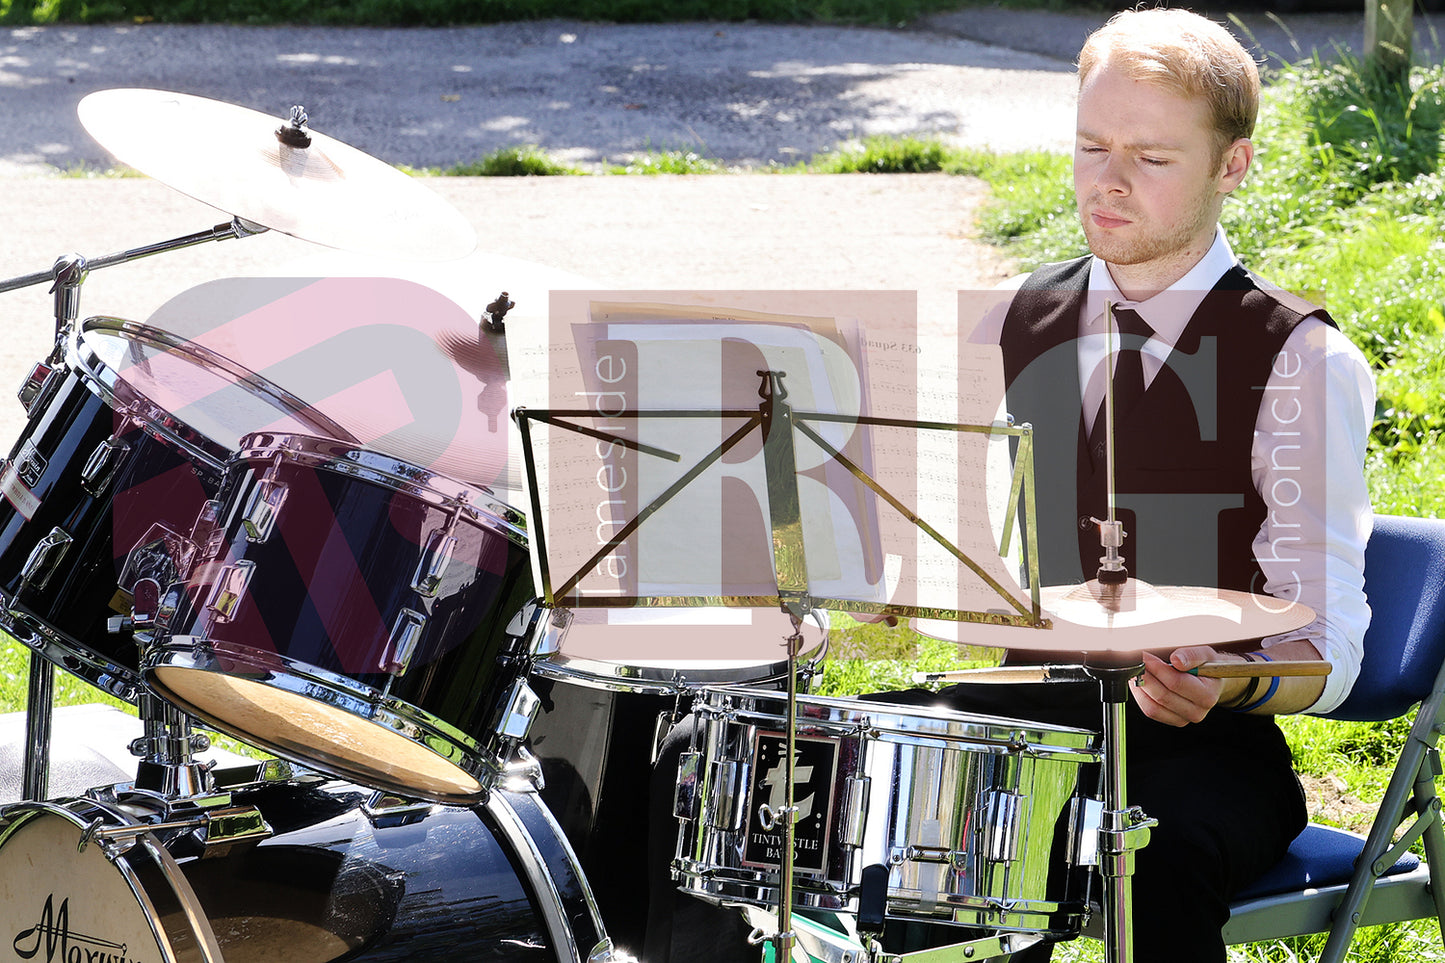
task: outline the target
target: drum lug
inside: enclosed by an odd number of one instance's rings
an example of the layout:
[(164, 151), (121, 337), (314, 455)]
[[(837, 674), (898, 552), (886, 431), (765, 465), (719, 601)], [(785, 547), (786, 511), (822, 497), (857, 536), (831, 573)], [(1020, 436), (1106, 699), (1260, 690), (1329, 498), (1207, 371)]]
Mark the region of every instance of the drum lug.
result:
[(1012, 862), (1018, 859), (1018, 844), (1022, 821), (1023, 797), (1015, 793), (1004, 791), (989, 791), (984, 801), (985, 856), (993, 862)]
[(229, 622), (234, 619), (247, 590), (255, 568), (255, 562), (245, 559), (241, 559), (230, 565), (224, 566), (216, 580), (207, 607), (213, 614), (214, 621)]
[(205, 814), (202, 842), (205, 848), (201, 858), (209, 858), (223, 856), (239, 845), (254, 844), (275, 834), (258, 809), (252, 806), (236, 806), (212, 810)]
[(427, 615), (405, 607), (398, 615), (389, 635), (387, 647), (379, 663), (379, 669), (395, 677), (399, 677), (405, 674), (420, 642), (421, 636), (427, 621)]
[(739, 791), (750, 783), (751, 763), (728, 760), (716, 760), (709, 765), (709, 780), (714, 812), (718, 815), (709, 823), (712, 827), (726, 831), (735, 831), (742, 827), (746, 802), (746, 793)]
[(39, 362), (34, 365), (16, 393), (28, 416), (37, 407), (41, 406), (40, 402), (52, 380), (56, 368), (43, 362)]
[(525, 738), (540, 707), (540, 700), (527, 683), (526, 678), (520, 678), (515, 684), (500, 717), (495, 731), (498, 736), (519, 742)]
[(858, 848), (862, 846), (871, 784), (871, 777), (848, 775), (845, 781), (846, 789), (844, 818), (840, 831), (840, 842), (847, 847)]
[(44, 591), (49, 580), (61, 561), (73, 540), (69, 534), (59, 527), (55, 527), (36, 544), (29, 555), (21, 571), (21, 585)]
[(247, 540), (252, 543), (261, 544), (268, 540), (274, 527), (276, 520), (284, 505), (289, 490), (287, 485), (264, 477), (252, 491), (242, 516), (242, 523)]
[[(224, 532), (220, 525), (220, 518), (225, 506), (220, 500), (210, 499), (203, 503), (192, 526), (190, 541), (198, 553), (198, 557), (202, 559), (215, 558), (224, 538)], [(182, 577), (187, 577), (189, 573), (182, 573)]]
[(695, 820), (698, 815), (698, 806), (697, 783), (701, 753), (694, 751), (687, 751), (682, 753), (679, 759), (679, 775), (675, 790), (673, 813), (675, 817), (680, 819)]
[(1082, 867), (1091, 867), (1099, 865), (1099, 843), (1103, 820), (1103, 801), (1080, 796), (1076, 796), (1072, 801), (1069, 823), (1070, 838), (1068, 850), (1074, 854), (1073, 864)]
[(443, 577), (452, 559), (457, 540), (446, 528), (432, 532), (411, 582), (411, 589), (426, 598), (434, 598), (438, 591)]
[(130, 450), (130, 445), (121, 440), (117, 434), (101, 441), (91, 453), (82, 469), (81, 476), (82, 487), (93, 496), (99, 496), (110, 483), (121, 460)]
[(414, 824), (424, 819), (434, 808), (432, 803), (403, 797), (386, 791), (377, 791), (360, 807), (362, 812), (374, 827), (385, 828)]

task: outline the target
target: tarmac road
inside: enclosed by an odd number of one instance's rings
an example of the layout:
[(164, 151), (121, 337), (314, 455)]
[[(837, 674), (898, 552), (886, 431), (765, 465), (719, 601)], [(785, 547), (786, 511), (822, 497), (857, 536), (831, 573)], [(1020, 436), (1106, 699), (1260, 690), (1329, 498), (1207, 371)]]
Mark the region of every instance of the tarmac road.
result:
[[(621, 161), (647, 148), (687, 148), (733, 163), (791, 162), (855, 137), (878, 133), (924, 133), (994, 149), (1065, 149), (1071, 140), (1074, 87), (1070, 57), (1098, 17), (970, 9), (903, 30), (725, 24), (627, 26), (550, 22), (430, 30), (271, 28), (141, 25), (0, 29), (0, 279), (46, 270), (58, 254), (75, 251), (92, 258), (208, 228), (229, 216), (145, 178), (55, 178), (56, 167), (107, 168), (112, 160), (76, 121), (76, 104), (89, 91), (119, 86), (153, 86), (212, 97), (281, 117), (294, 102), (306, 105), (314, 127), (394, 165), (433, 166), (473, 159), (506, 144), (536, 143), (557, 157), (594, 165)], [(427, 278), (475, 316), (502, 289), (539, 318), (549, 288), (592, 284), (638, 288), (877, 288), (919, 290), (925, 324), (950, 325), (954, 290), (994, 284), (1011, 266), (971, 235), (982, 186), (966, 178), (741, 175), (673, 178), (434, 179), (430, 183), (476, 226), (482, 244), (473, 259), (427, 272)], [(169, 298), (203, 281), (244, 273), (358, 270), (343, 257), (276, 233), (194, 248), (91, 273), (80, 312), (143, 320)], [(51, 345), (51, 300), (40, 286), (0, 295), (0, 385), (14, 384)], [(1362, 16), (1289, 17), (1288, 30), (1303, 47), (1359, 44)], [(1255, 17), (1261, 51), (1290, 49), (1283, 30)], [(0, 436), (13, 437), (20, 424), (18, 406), (0, 404)]]

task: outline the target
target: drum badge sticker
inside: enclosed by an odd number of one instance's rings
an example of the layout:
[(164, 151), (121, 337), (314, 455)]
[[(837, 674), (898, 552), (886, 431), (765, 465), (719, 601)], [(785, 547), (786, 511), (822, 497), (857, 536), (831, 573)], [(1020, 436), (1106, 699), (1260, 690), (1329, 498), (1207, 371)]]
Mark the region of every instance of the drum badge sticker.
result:
[(57, 910), (54, 906), (54, 894), (48, 894), (36, 925), (15, 934), (12, 947), (17, 957), (23, 960), (39, 960), (45, 963), (142, 963), (128, 955), (126, 944), (108, 941), (100, 937), (72, 931), (69, 925), (69, 898), (62, 899)]
[[(827, 846), (831, 831), (832, 811), (832, 790), (836, 774), (838, 747), (833, 740), (799, 737), (795, 741), (795, 775), (794, 804), (798, 810), (795, 826), (794, 869), (798, 871), (827, 874)], [(786, 807), (784, 769), (785, 733), (761, 732), (755, 736), (754, 760), (747, 807), (746, 839), (741, 862), (746, 867), (779, 868), (782, 860), (783, 825), (762, 817), (764, 805), (773, 814)]]

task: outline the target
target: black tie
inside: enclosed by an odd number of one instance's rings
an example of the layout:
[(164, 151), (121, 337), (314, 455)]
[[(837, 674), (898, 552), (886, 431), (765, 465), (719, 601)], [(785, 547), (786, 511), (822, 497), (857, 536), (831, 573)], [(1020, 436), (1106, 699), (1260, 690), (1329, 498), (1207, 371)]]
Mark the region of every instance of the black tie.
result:
[[(1114, 415), (1116, 423), (1122, 420), (1142, 397), (1145, 390), (1141, 348), (1154, 332), (1138, 313), (1131, 309), (1117, 307), (1112, 311), (1118, 335), (1118, 349), (1115, 355), (1113, 381)], [(1100, 405), (1090, 433), (1090, 447), (1095, 450), (1107, 438), (1107, 398)]]

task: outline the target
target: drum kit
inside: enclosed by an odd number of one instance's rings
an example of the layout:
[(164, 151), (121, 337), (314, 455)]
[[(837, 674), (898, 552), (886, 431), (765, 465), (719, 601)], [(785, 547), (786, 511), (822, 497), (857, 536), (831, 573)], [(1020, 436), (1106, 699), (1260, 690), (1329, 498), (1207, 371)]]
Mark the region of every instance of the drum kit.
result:
[[(1102, 802), (1088, 797), (1080, 773), (1122, 754), (1122, 732), (1095, 732), (798, 694), (826, 649), (827, 621), (807, 603), (774, 612), (789, 655), (779, 661), (615, 663), (568, 650), (585, 631), (536, 596), (527, 516), (484, 486), (361, 442), (348, 421), (202, 343), (154, 325), (78, 312), (87, 272), (202, 243), (279, 231), (320, 245), (390, 257), (441, 260), (467, 255), (476, 237), (460, 213), (397, 170), (314, 130), (300, 107), (282, 122), (234, 105), (157, 90), (111, 90), (88, 95), (79, 106), (84, 126), (121, 161), (231, 216), (210, 230), (93, 259), (67, 254), (49, 270), (0, 282), (0, 292), (48, 282), (55, 296), (55, 345), (19, 387), (27, 420), (0, 473), (0, 628), (31, 651), (22, 800), (0, 808), (0, 959), (132, 961), (494, 959), (600, 961), (624, 959), (645, 927), (641, 846), (648, 830), (642, 798), (662, 734), (688, 712), (697, 723), (676, 784), (678, 887), (703, 899), (756, 911), (778, 907), (777, 955), (846, 962), (902, 959), (871, 938), (793, 940), (792, 908), (803, 933), (820, 913), (854, 917), (865, 936), (887, 919), (941, 922), (985, 934), (936, 959), (980, 959), (1076, 932), (1088, 900), (1049, 869), (1056, 851), (1127, 886), (1127, 859), (1148, 828), (1123, 802), (1121, 773)], [(48, 791), (55, 666), (138, 708), (136, 780), (52, 800)], [(1044, 598), (1072, 651), (1135, 652), (1158, 618), (1148, 603), (1104, 593)], [(197, 761), (208, 727), (264, 751), (255, 763), (219, 767)], [(1125, 657), (1084, 665), (1118, 707), (1139, 660)], [(1229, 638), (1258, 638), (1310, 621), (1298, 605), (1285, 615), (1233, 623)], [(1109, 934), (1116, 959), (1128, 959), (1127, 896)], [(1014, 643), (1037, 647), (1038, 632), (974, 624)], [(1143, 624), (1121, 632), (1110, 606)], [(502, 332), (507, 295), (486, 327)], [(1155, 607), (1177, 611), (1178, 593)]]

